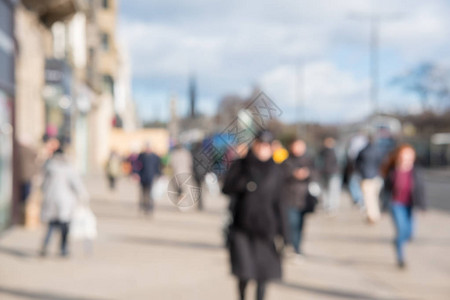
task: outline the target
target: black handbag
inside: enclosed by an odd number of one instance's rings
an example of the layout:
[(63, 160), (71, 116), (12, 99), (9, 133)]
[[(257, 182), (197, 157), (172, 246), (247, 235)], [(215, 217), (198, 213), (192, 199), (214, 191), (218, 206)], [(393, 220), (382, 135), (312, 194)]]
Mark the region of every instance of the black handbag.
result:
[(320, 195), (321, 191), (320, 187), (317, 183), (313, 182), (311, 182), (308, 187), (307, 194), (305, 200), (305, 206), (303, 210), (304, 213), (313, 213), (315, 210), (316, 206), (318, 203), (318, 196)]
[(313, 196), (312, 194), (308, 192), (305, 201), (305, 206), (303, 210), (304, 213), (313, 213), (315, 210), (318, 201), (317, 197)]

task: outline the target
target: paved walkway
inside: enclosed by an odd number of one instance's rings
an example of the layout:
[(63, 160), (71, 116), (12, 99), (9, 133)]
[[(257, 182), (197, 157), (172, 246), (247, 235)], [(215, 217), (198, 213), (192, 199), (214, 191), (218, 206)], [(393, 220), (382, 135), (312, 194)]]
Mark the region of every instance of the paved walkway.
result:
[[(122, 180), (116, 193), (106, 192), (104, 180), (94, 177), (87, 180), (92, 197), (92, 206), (98, 217), (100, 235), (95, 243), (93, 255), (86, 255), (81, 242), (72, 243), (72, 258), (63, 259), (53, 255), (43, 260), (36, 255), (43, 235), (43, 228), (33, 231), (15, 228), (6, 233), (0, 240), (0, 300), (17, 299), (74, 300), (129, 299), (226, 300), (235, 299), (235, 281), (229, 274), (226, 251), (222, 247), (221, 229), (225, 220), (224, 209), (227, 201), (222, 197), (208, 197), (206, 212), (187, 211), (181, 212), (165, 200), (157, 204), (157, 210), (153, 218), (140, 217), (136, 207), (137, 189), (132, 181)], [(450, 300), (450, 214), (433, 211), (418, 217), (418, 230), (415, 242), (406, 249), (410, 267), (403, 272), (395, 267), (394, 252), (391, 245), (393, 231), (390, 218), (386, 214), (377, 226), (366, 226), (360, 213), (344, 200), (342, 212), (333, 218), (319, 212), (308, 220), (305, 247), (306, 258), (302, 262), (285, 261), (285, 273), (284, 282), (269, 285), (267, 299), (362, 299), (366, 300), (385, 299), (401, 299)], [(53, 248), (56, 253), (57, 240), (55, 235)], [(253, 291), (249, 290), (249, 299), (254, 299)]]

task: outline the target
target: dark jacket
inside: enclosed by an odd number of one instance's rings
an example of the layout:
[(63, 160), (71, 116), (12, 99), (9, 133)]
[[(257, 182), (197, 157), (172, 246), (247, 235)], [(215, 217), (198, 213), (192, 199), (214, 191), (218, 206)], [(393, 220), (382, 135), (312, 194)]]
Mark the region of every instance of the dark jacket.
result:
[(334, 149), (333, 148), (323, 147), (319, 154), (320, 160), (320, 172), (323, 178), (326, 179), (330, 178), (331, 176), (335, 174), (339, 174), (339, 167), (336, 154)]
[(139, 154), (138, 158), (138, 162), (139, 168), (138, 173), (140, 177), (140, 182), (142, 186), (149, 186), (152, 184), (155, 177), (161, 174), (161, 160), (156, 154), (143, 152), (143, 153)]
[[(426, 202), (424, 182), (419, 169), (415, 168), (413, 170), (413, 189), (411, 194), (412, 202), (411, 202), (413, 207), (418, 207), (422, 209), (426, 209)], [(395, 170), (393, 169), (388, 172), (388, 175), (384, 179), (384, 184), (383, 191), (385, 196), (388, 203), (391, 203), (394, 199), (392, 199), (395, 180)]]
[[(293, 207), (297, 208), (301, 210), (305, 208), (306, 202), (306, 198), (308, 194), (308, 186), (311, 181), (316, 177), (313, 160), (309, 156), (305, 155), (298, 157), (291, 155), (282, 163), (284, 181), (284, 185), (281, 191), (282, 195), (282, 199), (286, 202), (289, 207)], [(292, 174), (295, 170), (303, 167), (307, 167), (310, 171), (310, 176), (304, 180), (299, 180)]]
[(281, 277), (281, 269), (280, 256), (276, 249), (274, 242), (275, 236), (280, 235), (287, 241), (286, 211), (279, 196), (282, 182), (282, 173), (280, 167), (271, 160), (264, 162), (259, 161), (250, 151), (245, 158), (236, 160), (231, 166), (224, 180), (223, 192), (231, 197), (234, 202), (231, 206), (233, 219), (229, 235), (229, 246), (232, 270), (233, 274), (242, 279), (254, 279), (265, 280)]
[(373, 143), (370, 143), (361, 151), (357, 157), (356, 162), (356, 169), (361, 175), (363, 179), (372, 179), (379, 176), (379, 172), (382, 159), (382, 154)]

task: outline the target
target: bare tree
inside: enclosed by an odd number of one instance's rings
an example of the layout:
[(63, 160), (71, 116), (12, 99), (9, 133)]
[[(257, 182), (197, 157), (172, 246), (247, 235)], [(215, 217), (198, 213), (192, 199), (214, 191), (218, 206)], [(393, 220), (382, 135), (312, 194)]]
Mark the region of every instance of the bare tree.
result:
[(449, 106), (450, 94), (450, 69), (446, 66), (430, 62), (426, 62), (418, 65), (407, 71), (403, 74), (395, 77), (391, 82), (394, 85), (402, 87), (405, 91), (413, 93), (417, 95), (422, 103), (422, 107), (424, 111), (432, 108), (433, 102), (440, 108), (446, 108)]

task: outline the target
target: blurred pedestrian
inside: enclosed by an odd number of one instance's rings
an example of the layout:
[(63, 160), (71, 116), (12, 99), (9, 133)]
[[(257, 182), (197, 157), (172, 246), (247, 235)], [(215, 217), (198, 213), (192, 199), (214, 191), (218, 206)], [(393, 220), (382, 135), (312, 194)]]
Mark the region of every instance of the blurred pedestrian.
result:
[(112, 151), (109, 157), (105, 168), (110, 190), (114, 190), (115, 188), (117, 178), (120, 176), (121, 172), (122, 162), (121, 158), (117, 152), (116, 151)]
[(324, 209), (328, 212), (335, 212), (339, 208), (340, 202), (342, 181), (337, 157), (335, 149), (336, 141), (333, 137), (326, 137), (323, 142), (323, 146), (319, 153), (320, 167), (320, 171), (322, 179), (324, 190), (324, 194), (323, 201)]
[(361, 187), (367, 215), (367, 219), (370, 224), (376, 223), (380, 218), (380, 192), (382, 185), (382, 180), (380, 177), (380, 167), (382, 160), (382, 154), (375, 145), (375, 141), (372, 135), (369, 139), (368, 145), (360, 152), (356, 160), (356, 167), (362, 179), (361, 183)]
[(140, 204), (140, 208), (144, 213), (148, 214), (153, 212), (154, 205), (153, 200), (151, 193), (152, 185), (157, 176), (161, 175), (161, 162), (160, 157), (153, 152), (150, 143), (146, 143), (143, 152), (140, 153), (137, 160), (139, 168), (138, 172), (140, 183), (141, 189)]
[(138, 152), (130, 152), (132, 153), (128, 156), (127, 160), (130, 165), (130, 171), (129, 175), (133, 176), (138, 174), (140, 169), (140, 165), (138, 160), (139, 154)]
[[(201, 190), (202, 189), (202, 185), (205, 179), (206, 174), (208, 171), (209, 166), (205, 166), (205, 162), (201, 159), (203, 149), (202, 142), (197, 142), (193, 144), (192, 149), (192, 155), (193, 159), (192, 166), (192, 170), (197, 187)], [(204, 193), (200, 193), (198, 199), (198, 203), (197, 207), (199, 210), (203, 210), (204, 206), (202, 194)]]
[(239, 299), (245, 299), (245, 293), (249, 280), (256, 280), (257, 284), (256, 299), (260, 300), (264, 298), (267, 281), (281, 278), (281, 270), (280, 251), (282, 242), (276, 244), (276, 237), (280, 237), (278, 241), (287, 239), (287, 231), (285, 219), (285, 209), (282, 203), (279, 192), (282, 185), (282, 170), (272, 159), (271, 143), (274, 136), (268, 131), (261, 131), (257, 136), (245, 158), (234, 161), (225, 177), (223, 192), (235, 200), (232, 209), (233, 220), (229, 230), (228, 243), (230, 254), (232, 272), (238, 279)]
[(42, 188), (43, 192), (43, 200), (41, 212), (42, 221), (48, 223), (48, 228), (41, 251), (41, 255), (44, 256), (47, 254), (47, 249), (52, 233), (55, 228), (59, 228), (61, 235), (60, 251), (62, 256), (68, 256), (68, 238), (70, 223), (78, 201), (87, 201), (88, 194), (80, 176), (75, 170), (64, 155), (62, 147), (60, 147), (48, 161), (45, 166), (44, 171), (44, 180)]
[[(182, 144), (176, 143), (171, 151), (169, 155), (168, 163), (173, 172), (174, 177), (183, 174), (195, 180), (195, 177), (193, 171), (193, 160), (192, 153), (185, 148)], [(182, 195), (186, 195), (190, 193), (190, 187), (185, 184), (181, 184), (178, 188), (178, 195), (181, 200)], [(201, 196), (201, 189), (198, 197), (194, 197), (195, 201), (197, 201), (198, 201)], [(197, 206), (199, 203), (197, 202)]]
[(382, 167), (382, 172), (385, 182), (384, 189), (389, 198), (391, 212), (396, 232), (396, 236), (394, 242), (396, 251), (398, 267), (403, 268), (406, 266), (404, 252), (404, 246), (405, 242), (409, 241), (413, 238), (414, 230), (414, 223), (413, 210), (417, 207), (424, 210), (426, 205), (425, 201), (424, 184), (419, 171), (415, 166), (416, 153), (413, 147), (407, 144), (405, 144), (396, 148), (390, 156), (386, 164)]
[(169, 156), (169, 165), (173, 171), (174, 175), (176, 175), (184, 173), (192, 174), (193, 166), (193, 160), (191, 152), (186, 149), (182, 144), (176, 144), (172, 150)]
[(307, 153), (307, 147), (306, 142), (299, 138), (294, 138), (289, 144), (289, 156), (282, 165), (284, 172), (285, 179), (284, 186), (281, 191), (283, 199), (287, 203), (288, 209), (288, 214), (290, 238), (291, 243), (294, 249), (298, 259), (302, 253), (301, 245), (306, 215), (308, 211), (308, 200), (309, 192), (308, 188), (314, 174), (314, 163)]
[(351, 139), (347, 151), (347, 158), (344, 177), (345, 177), (345, 182), (347, 183), (349, 191), (354, 203), (360, 206), (363, 210), (364, 206), (363, 196), (361, 188), (361, 176), (356, 167), (356, 160), (361, 150), (367, 146), (368, 142), (367, 136), (360, 134), (358, 134)]

